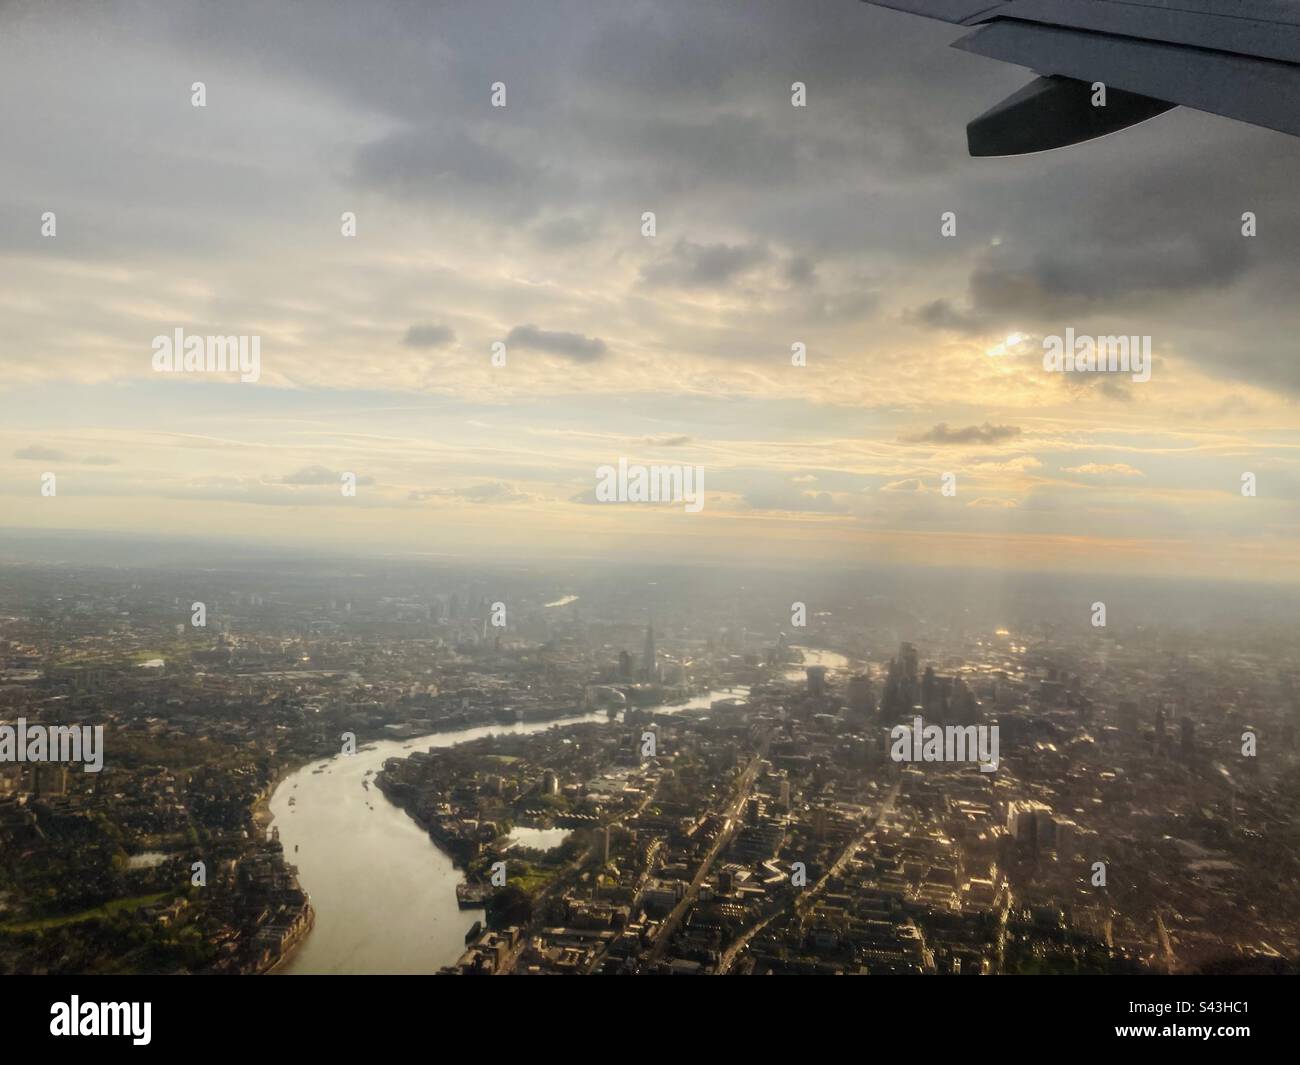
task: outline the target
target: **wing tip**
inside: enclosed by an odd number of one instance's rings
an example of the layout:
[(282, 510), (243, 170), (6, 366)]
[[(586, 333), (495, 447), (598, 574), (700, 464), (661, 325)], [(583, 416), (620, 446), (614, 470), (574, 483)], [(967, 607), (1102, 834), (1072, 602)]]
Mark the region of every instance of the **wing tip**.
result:
[(1089, 83), (1061, 76), (1043, 76), (1028, 84), (967, 124), (968, 153), (975, 158), (1006, 157), (1038, 153), (1093, 140), (1147, 120), (1172, 109), (1175, 105), (1138, 94), (1110, 88), (1104, 106), (1094, 106), (1092, 88)]

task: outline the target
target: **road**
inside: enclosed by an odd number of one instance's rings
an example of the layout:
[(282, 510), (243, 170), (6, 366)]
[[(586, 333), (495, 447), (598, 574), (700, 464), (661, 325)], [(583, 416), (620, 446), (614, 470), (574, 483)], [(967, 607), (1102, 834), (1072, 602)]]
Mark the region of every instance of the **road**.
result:
[[(877, 828), (888, 813), (892, 812), (901, 787), (901, 780), (894, 784), (874, 818), (870, 821), (849, 841), (835, 861), (813, 887), (801, 893), (795, 901), (795, 916), (799, 917), (810, 907), (832, 878), (839, 875), (843, 868)], [(726, 975), (739, 955), (757, 935), (773, 921), (786, 913), (786, 908), (782, 906), (755, 924), (724, 951), (716, 970), (717, 975)]]
[[(603, 841), (600, 836), (607, 826), (599, 825), (594, 843), (547, 884), (541, 890), (532, 901), (534, 917), (522, 931), (519, 943), (510, 951), (495, 975), (512, 975), (519, 959), (528, 944), (532, 933), (542, 926), (544, 908), (548, 900), (563, 887), (567, 887), (586, 866), (593, 863), (598, 853), (603, 850)], [(609, 827), (621, 827), (625, 820), (635, 821), (656, 797), (658, 792), (657, 784), (633, 811), (623, 819), (611, 822)], [(601, 956), (596, 956), (587, 972), (591, 971), (601, 960)]]
[(760, 750), (752, 758), (741, 779), (736, 796), (724, 815), (724, 826), (699, 868), (686, 893), (662, 924), (651, 949), (646, 956), (646, 962), (653, 964), (661, 958), (682, 919), (693, 904), (699, 890), (718, 855), (730, 842), (740, 821), (740, 813), (751, 792), (764, 751)]

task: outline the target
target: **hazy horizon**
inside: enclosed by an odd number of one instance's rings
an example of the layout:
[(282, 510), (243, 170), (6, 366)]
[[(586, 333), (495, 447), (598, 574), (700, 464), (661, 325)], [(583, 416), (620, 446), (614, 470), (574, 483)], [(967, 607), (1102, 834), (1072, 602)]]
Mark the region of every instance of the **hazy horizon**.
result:
[[(440, 9), (392, 1), (315, 6), (310, 25), (280, 6), (9, 4), (0, 86), (25, 105), (1, 116), (6, 335), (0, 384), (0, 498), (6, 527), (257, 541), (318, 551), (813, 565), (890, 564), (1300, 583), (1296, 257), (1295, 140), (1180, 109), (1128, 135), (1016, 161), (967, 159), (962, 129), (971, 101), (995, 101), (1024, 82), (1024, 73), (946, 48), (961, 30), (854, 3), (819, 6), (816, 20), (786, 2), (509, 5)], [(704, 508), (595, 503), (596, 470), (619, 461), (704, 468)], [(1046, 374), (1040, 340), (1065, 332), (1152, 337), (1152, 376)], [(180, 329), (191, 335), (258, 335), (261, 377), (155, 373), (151, 341)], [(807, 107), (790, 106), (793, 82), (806, 84)], [(1258, 236), (1241, 235), (1244, 211), (1258, 216)], [(791, 345), (806, 345), (807, 366), (791, 365)], [(57, 496), (41, 495), (43, 474), (57, 475)], [(656, 235), (642, 236), (643, 212), (656, 213)], [(57, 234), (42, 236), (43, 213), (57, 215)], [(1244, 473), (1257, 477), (1257, 496), (1241, 495)]]

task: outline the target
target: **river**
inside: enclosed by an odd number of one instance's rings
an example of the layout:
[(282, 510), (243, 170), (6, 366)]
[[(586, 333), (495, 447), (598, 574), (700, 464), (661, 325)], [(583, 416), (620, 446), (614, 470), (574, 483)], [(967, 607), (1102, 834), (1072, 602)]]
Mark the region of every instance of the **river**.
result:
[[(841, 653), (832, 651), (800, 647), (795, 647), (803, 656), (803, 663), (786, 671), (784, 675), (787, 680), (796, 681), (806, 680), (806, 667), (819, 665), (827, 667), (832, 673), (843, 673), (849, 671), (852, 667), (850, 659)], [(844, 678), (831, 678), (842, 683)]]
[[(429, 974), (456, 961), (463, 951), (465, 934), (483, 910), (460, 910), (454, 891), (464, 876), (403, 810), (388, 801), (373, 785), (373, 776), (387, 759), (434, 747), (445, 747), (493, 734), (529, 734), (552, 727), (608, 720), (604, 711), (553, 722), (487, 726), (437, 733), (411, 740), (387, 740), (368, 744), (355, 755), (311, 763), (286, 777), (274, 790), (269, 806), (288, 861), (298, 867), (301, 886), (309, 893), (316, 915), (314, 929), (277, 973), (296, 974)], [(682, 705), (654, 708), (657, 714), (709, 706), (712, 701), (744, 692), (711, 691)]]

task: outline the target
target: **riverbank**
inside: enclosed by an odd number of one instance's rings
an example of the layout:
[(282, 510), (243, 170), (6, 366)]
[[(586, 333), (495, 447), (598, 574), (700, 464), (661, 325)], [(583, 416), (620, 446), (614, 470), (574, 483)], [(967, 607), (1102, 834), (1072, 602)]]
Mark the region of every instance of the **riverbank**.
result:
[[(463, 869), (405, 810), (377, 792), (373, 779), (389, 758), (407, 758), (415, 751), (451, 746), (488, 736), (532, 734), (582, 723), (609, 722), (608, 714), (598, 711), (545, 721), (497, 723), (424, 734), (416, 738), (378, 740), (352, 757), (325, 758), (286, 767), (269, 800), (270, 809), (288, 860), (298, 867), (300, 881), (315, 910), (315, 929), (298, 945), (293, 956), (273, 970), (275, 975), (318, 974), (431, 974), (454, 962), (465, 950), (465, 932), (484, 912), (459, 907), (455, 889), (466, 881)], [(714, 700), (744, 694), (743, 690), (701, 692), (683, 705), (654, 707), (652, 713), (665, 714), (708, 709)]]
[(314, 927), (316, 915), (313, 907), (308, 901), (305, 908), (306, 919), (305, 924), (282, 949), (274, 961), (258, 970), (256, 975), (269, 975), (274, 973), (292, 959), (297, 950), (307, 938)]
[[(271, 803), (281, 783), (307, 766), (323, 760), (320, 755), (311, 757), (298, 757), (287, 760), (277, 766), (263, 792), (253, 804), (250, 811), (255, 831), (260, 839), (265, 840), (275, 819), (275, 815), (271, 808)], [(281, 859), (286, 867), (295, 869), (294, 881), (306, 899), (304, 906), (305, 921), (281, 946), (274, 959), (256, 969), (253, 975), (265, 975), (273, 973), (289, 963), (315, 927), (316, 912), (310, 901), (310, 893), (303, 888), (297, 877), (295, 865), (289, 861), (287, 851), (281, 850)]]

